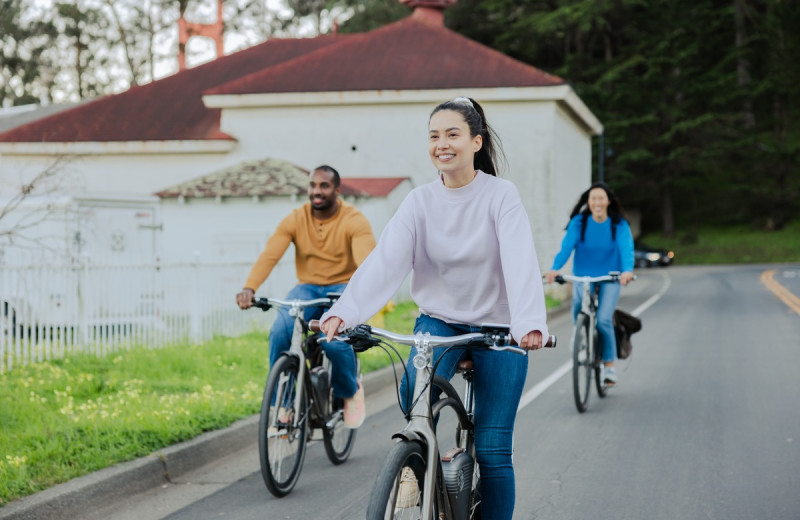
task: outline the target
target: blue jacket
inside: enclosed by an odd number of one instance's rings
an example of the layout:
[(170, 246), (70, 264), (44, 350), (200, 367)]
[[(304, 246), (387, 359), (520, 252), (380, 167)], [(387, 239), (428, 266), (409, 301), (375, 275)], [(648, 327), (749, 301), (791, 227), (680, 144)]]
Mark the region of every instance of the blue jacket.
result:
[(612, 220), (609, 216), (603, 223), (597, 223), (590, 215), (586, 221), (585, 239), (581, 242), (582, 215), (578, 214), (569, 221), (566, 233), (561, 245), (561, 249), (554, 259), (552, 269), (557, 270), (564, 266), (574, 250), (575, 254), (573, 262), (573, 274), (577, 276), (602, 276), (611, 271), (632, 272), (634, 265), (634, 251), (632, 234), (628, 223), (624, 219), (616, 224), (615, 238), (613, 240), (611, 230)]

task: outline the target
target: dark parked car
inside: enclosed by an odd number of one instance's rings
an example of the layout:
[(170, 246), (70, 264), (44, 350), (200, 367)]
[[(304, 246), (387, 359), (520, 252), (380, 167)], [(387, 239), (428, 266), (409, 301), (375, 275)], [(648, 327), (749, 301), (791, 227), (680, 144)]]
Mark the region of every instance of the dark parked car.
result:
[(635, 266), (641, 268), (641, 267), (664, 266), (670, 265), (673, 261), (674, 256), (674, 252), (663, 249), (651, 247), (638, 241), (634, 246), (634, 252)]

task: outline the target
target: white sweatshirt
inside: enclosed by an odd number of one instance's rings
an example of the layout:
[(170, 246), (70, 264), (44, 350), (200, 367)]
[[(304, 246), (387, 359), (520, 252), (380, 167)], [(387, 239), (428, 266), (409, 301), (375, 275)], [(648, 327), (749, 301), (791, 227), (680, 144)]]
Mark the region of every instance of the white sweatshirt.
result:
[(510, 182), (479, 171), (471, 183), (458, 189), (447, 188), (439, 178), (410, 192), (384, 230), (376, 247), (356, 271), (339, 300), (320, 320), (337, 315), (344, 323), (343, 328), (351, 328), (372, 318), (395, 293), (409, 272), (412, 271), (411, 294), (421, 312), (448, 322), (478, 325), (485, 323), (510, 324), (512, 336), (518, 340), (530, 331), (539, 330), (544, 340), (548, 337), (543, 287), (528, 217), (515, 186)]

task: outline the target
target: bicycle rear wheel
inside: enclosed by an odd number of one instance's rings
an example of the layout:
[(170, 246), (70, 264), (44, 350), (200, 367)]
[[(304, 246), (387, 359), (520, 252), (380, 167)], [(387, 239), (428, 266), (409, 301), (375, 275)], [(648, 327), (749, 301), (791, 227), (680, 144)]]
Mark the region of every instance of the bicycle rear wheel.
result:
[[(327, 418), (327, 422), (326, 426), (322, 428), (323, 432), (323, 440), (327, 456), (332, 464), (337, 465), (344, 463), (348, 458), (353, 448), (357, 430), (344, 427), (343, 406), (343, 400), (339, 398), (334, 397), (332, 387), (328, 399), (328, 408), (325, 412)], [(356, 377), (360, 380), (360, 362), (356, 358)], [(331, 372), (329, 359), (325, 358), (324, 365), (330, 374)]]
[[(259, 423), (259, 452), (262, 477), (270, 493), (277, 497), (285, 496), (293, 489), (299, 477), (305, 455), (308, 432), (308, 398), (298, 378), (299, 370), (299, 360), (292, 356), (282, 356), (275, 363), (268, 376), (263, 398)], [(303, 397), (300, 402), (299, 410), (294, 410), (294, 403), (297, 392), (302, 392)], [(296, 416), (296, 426), (293, 424)]]
[[(415, 442), (407, 441), (398, 441), (391, 449), (378, 476), (370, 497), (366, 516), (366, 520), (421, 520), (422, 492), (425, 488), (426, 458), (421, 445)], [(433, 501), (434, 511), (433, 518), (439, 518), (439, 512), (444, 509), (435, 496)]]
[(573, 363), (572, 371), (573, 379), (573, 389), (575, 405), (580, 413), (586, 412), (588, 406), (589, 392), (591, 384), (592, 369), (594, 360), (594, 354), (590, 351), (589, 334), (589, 318), (584, 314), (579, 314), (576, 321), (573, 333), (572, 343)]

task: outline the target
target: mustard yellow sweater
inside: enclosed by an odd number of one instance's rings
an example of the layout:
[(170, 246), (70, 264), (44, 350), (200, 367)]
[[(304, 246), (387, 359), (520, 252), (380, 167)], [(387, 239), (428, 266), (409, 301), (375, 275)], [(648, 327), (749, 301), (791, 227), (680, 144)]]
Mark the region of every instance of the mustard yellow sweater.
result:
[(297, 278), (300, 283), (320, 285), (330, 285), (348, 282), (353, 273), (375, 247), (375, 240), (368, 220), (353, 206), (339, 199), (339, 209), (333, 217), (323, 221), (313, 218), (310, 201), (294, 210), (281, 221), (274, 233), (268, 240), (265, 248), (250, 271), (244, 286), (255, 291), (267, 278), (274, 267), (286, 251), (290, 243), (295, 243), (295, 259)]

